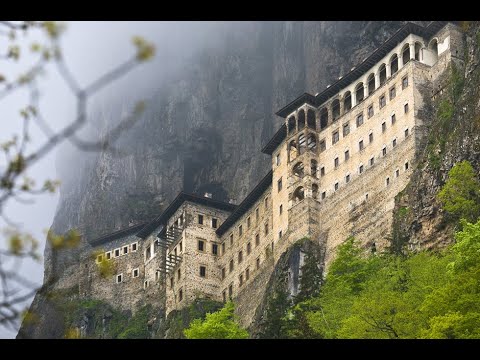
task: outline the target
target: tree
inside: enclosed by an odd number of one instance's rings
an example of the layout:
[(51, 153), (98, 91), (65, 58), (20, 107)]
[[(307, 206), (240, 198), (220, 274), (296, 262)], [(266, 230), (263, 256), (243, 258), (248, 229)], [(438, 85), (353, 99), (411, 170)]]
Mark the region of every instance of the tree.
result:
[(223, 308), (216, 312), (207, 314), (205, 320), (197, 319), (193, 320), (189, 327), (183, 331), (185, 335), (188, 339), (245, 339), (249, 337), (248, 332), (240, 327), (237, 322), (236, 316), (234, 314), (234, 302), (228, 301)]
[[(143, 102), (138, 102), (131, 112), (98, 141), (86, 141), (78, 138), (77, 133), (88, 123), (87, 106), (90, 99), (100, 90), (126, 74), (140, 63), (150, 59), (154, 55), (155, 49), (153, 45), (138, 36), (132, 39), (136, 50), (132, 57), (122, 64), (101, 76), (86, 87), (81, 87), (65, 61), (60, 42), (66, 25), (55, 22), (16, 22), (0, 21), (0, 36), (8, 38), (6, 49), (0, 49), (0, 59), (14, 63), (22, 56), (18, 42), (19, 33), (26, 35), (30, 32), (40, 31), (43, 35), (44, 43), (32, 42), (31, 49), (33, 66), (27, 69), (21, 69), (21, 75), (16, 78), (9, 79), (7, 75), (0, 73), (0, 101), (21, 89), (28, 89), (29, 101), (24, 108), (18, 110), (23, 130), (18, 134), (0, 144), (0, 149), (6, 160), (0, 163), (0, 218), (9, 226), (3, 231), (7, 238), (7, 248), (0, 251), (0, 326), (8, 326), (14, 329), (22, 312), (21, 304), (33, 296), (39, 287), (16, 271), (21, 260), (27, 258), (40, 259), (38, 243), (31, 235), (23, 233), (4, 211), (5, 205), (9, 200), (25, 202), (24, 196), (33, 196), (47, 192), (55, 192), (59, 185), (57, 180), (48, 180), (39, 186), (27, 174), (29, 168), (66, 140), (84, 151), (109, 151), (116, 155), (122, 154), (115, 146), (115, 142), (125, 130), (129, 129), (137, 120), (144, 107)], [(45, 72), (45, 66), (52, 62), (77, 101), (77, 115), (62, 130), (54, 131), (43, 114), (39, 104), (39, 89), (40, 75)], [(80, 235), (73, 229), (66, 234), (54, 234), (50, 231), (47, 238), (53, 250), (76, 246), (80, 240)], [(37, 148), (31, 148), (30, 133), (32, 124), (38, 126), (44, 134), (44, 142)], [(27, 318), (33, 318), (32, 314), (28, 314)]]
[(456, 219), (463, 218), (471, 222), (476, 222), (480, 215), (480, 183), (471, 164), (465, 160), (455, 164), (449, 172), (448, 179), (442, 188), (438, 195), (439, 200), (443, 203), (443, 208)]

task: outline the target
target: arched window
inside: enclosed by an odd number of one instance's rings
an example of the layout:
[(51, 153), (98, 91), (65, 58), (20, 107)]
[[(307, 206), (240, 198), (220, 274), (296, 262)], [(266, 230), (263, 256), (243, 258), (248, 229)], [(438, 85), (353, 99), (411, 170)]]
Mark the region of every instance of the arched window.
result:
[(307, 137), (307, 149), (311, 151), (315, 151), (316, 149), (317, 143), (315, 134), (309, 133)]
[(299, 111), (298, 116), (298, 130), (300, 130), (304, 128), (305, 126), (305, 112), (303, 109)]
[(319, 198), (318, 197), (318, 190), (319, 188), (317, 184), (312, 184), (312, 197), (315, 199)]
[(294, 192), (293, 194), (293, 198), (294, 202), (297, 202), (303, 200), (305, 195), (303, 186), (299, 186)]
[(398, 70), (398, 58), (397, 54), (394, 54), (391, 58), (390, 60), (391, 72), (392, 77)]
[(320, 128), (323, 129), (328, 126), (328, 111), (326, 108), (322, 108), (320, 112)]
[(290, 134), (294, 132), (296, 127), (296, 121), (294, 116), (291, 116), (288, 120), (288, 133)]
[(364, 85), (362, 81), (361, 83), (357, 84), (356, 88), (355, 86), (355, 91), (357, 104), (358, 104), (364, 100)]
[(344, 96), (344, 112), (345, 112), (349, 111), (352, 107), (352, 103), (351, 94), (349, 90)]
[(297, 156), (298, 155), (298, 151), (297, 146), (295, 140), (291, 140), (288, 147), (289, 161), (293, 161)]
[(368, 95), (371, 95), (375, 90), (375, 76), (374, 74), (370, 74), (367, 80), (368, 86)]
[(435, 63), (438, 59), (438, 43), (437, 39), (432, 39), (428, 47), (432, 55), (433, 59), (433, 63)]
[(410, 62), (410, 48), (408, 42), (407, 45), (406, 43), (402, 49), (402, 59), (404, 66), (409, 60)]
[(300, 178), (303, 178), (305, 174), (304, 173), (304, 165), (302, 162), (298, 162), (293, 168), (292, 171), (293, 175), (294, 175)]
[(312, 129), (316, 129), (316, 125), (315, 112), (311, 109), (310, 108), (307, 112), (307, 127), (311, 128)]
[(415, 60), (419, 61), (421, 60), (420, 57), (420, 52), (422, 47), (421, 43), (417, 42), (415, 44)]
[(306, 145), (306, 138), (304, 133), (300, 133), (298, 138), (299, 152), (300, 155), (304, 153), (305, 153)]
[(386, 81), (386, 65), (384, 64), (382, 64), (379, 69), (379, 74), (380, 86), (382, 86)]
[(337, 99), (335, 99), (332, 103), (332, 115), (333, 121), (334, 121), (340, 117), (340, 101)]
[(318, 166), (318, 162), (316, 160), (312, 159), (311, 162), (311, 176), (315, 177), (316, 178), (317, 178)]

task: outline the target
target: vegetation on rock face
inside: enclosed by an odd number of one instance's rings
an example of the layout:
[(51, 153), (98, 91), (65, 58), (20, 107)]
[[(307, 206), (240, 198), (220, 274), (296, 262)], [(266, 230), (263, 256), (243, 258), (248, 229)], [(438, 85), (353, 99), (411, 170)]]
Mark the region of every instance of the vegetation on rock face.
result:
[(189, 339), (245, 339), (249, 336), (248, 332), (240, 327), (237, 322), (234, 313), (234, 302), (228, 301), (223, 308), (215, 312), (207, 314), (205, 320), (197, 319), (193, 320), (188, 328), (184, 330), (184, 334)]

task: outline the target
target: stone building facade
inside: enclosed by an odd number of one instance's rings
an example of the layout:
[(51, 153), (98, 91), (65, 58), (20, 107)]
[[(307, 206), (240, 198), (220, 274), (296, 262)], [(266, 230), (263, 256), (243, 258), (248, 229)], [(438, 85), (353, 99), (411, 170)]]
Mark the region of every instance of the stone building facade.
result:
[[(276, 262), (291, 244), (304, 237), (317, 241), (325, 251), (325, 266), (331, 262), (337, 246), (351, 235), (359, 240), (367, 250), (380, 251), (387, 246), (392, 226), (395, 196), (407, 186), (428, 132), (428, 110), (430, 102), (445, 87), (446, 71), (450, 64), (463, 61), (462, 31), (453, 23), (433, 22), (425, 28), (409, 22), (361, 63), (322, 92), (315, 95), (305, 93), (276, 113), (286, 121), (261, 151), (272, 157), (272, 169), (239, 205), (217, 201), (208, 196), (180, 193), (167, 209), (151, 222), (105, 236), (90, 243), (96, 256), (85, 255), (80, 264), (80, 294), (105, 300), (126, 309), (153, 302), (163, 302), (167, 313), (183, 308), (197, 298), (208, 298), (219, 301), (234, 298), (243, 325), (248, 326), (252, 321)], [(113, 262), (114, 275), (102, 276), (98, 273), (99, 264)]]

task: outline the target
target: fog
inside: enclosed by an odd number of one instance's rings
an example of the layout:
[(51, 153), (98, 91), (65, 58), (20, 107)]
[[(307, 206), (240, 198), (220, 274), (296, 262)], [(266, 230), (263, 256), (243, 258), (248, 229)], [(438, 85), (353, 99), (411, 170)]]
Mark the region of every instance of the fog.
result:
[[(131, 41), (132, 36), (139, 35), (154, 43), (156, 48), (155, 58), (151, 61), (141, 64), (131, 72), (97, 94), (89, 102), (89, 114), (98, 114), (101, 109), (125, 105), (125, 99), (132, 103), (138, 100), (147, 98), (150, 93), (181, 72), (188, 60), (200, 49), (204, 50), (219, 45), (224, 28), (232, 23), (210, 22), (66, 22), (67, 27), (61, 43), (65, 60), (81, 87), (87, 86), (100, 76), (124, 62), (136, 53)], [(52, 129), (60, 130), (75, 118), (76, 111), (75, 99), (54, 65), (47, 65), (45, 74), (39, 80), (40, 96), (40, 110)], [(24, 232), (32, 234), (40, 242), (40, 247), (42, 254), (45, 243), (45, 232), (52, 223), (59, 197), (59, 193), (29, 196), (33, 203), (24, 204), (10, 199), (2, 212)], [(28, 91), (20, 90), (0, 100), (0, 144), (10, 139), (15, 134), (21, 134), (22, 128), (19, 110), (28, 104)], [(44, 41), (45, 37), (41, 31), (36, 30), (18, 38), (21, 48), (21, 58), (17, 63), (0, 57), (0, 73), (8, 79), (15, 78), (33, 63), (33, 55), (29, 49), (30, 45), (33, 41)], [(58, 178), (56, 162), (60, 147), (54, 150), (28, 170), (27, 175), (34, 179), (37, 186), (43, 184), (44, 180)], [(43, 258), (40, 262), (24, 261), (18, 271), (30, 280), (40, 285), (43, 278)], [(29, 144), (27, 153), (31, 153), (41, 146), (47, 139), (37, 126), (32, 124)], [(94, 134), (100, 123), (96, 116), (89, 116), (89, 131), (82, 134)], [(0, 327), (0, 338), (14, 338), (17, 330), (10, 330)], [(0, 36), (0, 50), (3, 55), (10, 43), (6, 36)], [(0, 248), (6, 248), (6, 237), (2, 232), (0, 236)], [(0, 231), (9, 225), (0, 217)], [(0, 175), (6, 163), (3, 157), (0, 161)], [(30, 302), (24, 304), (27, 308)]]

